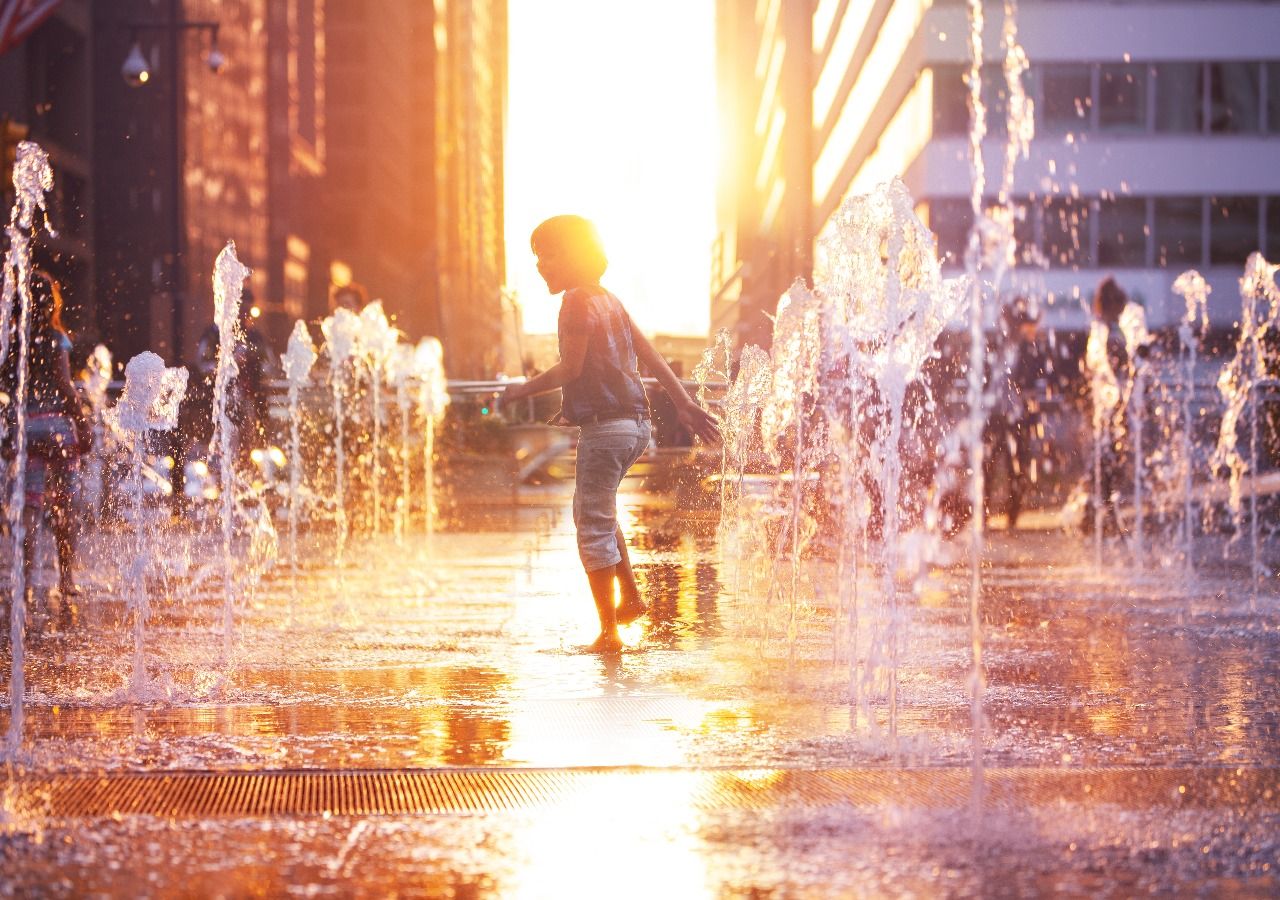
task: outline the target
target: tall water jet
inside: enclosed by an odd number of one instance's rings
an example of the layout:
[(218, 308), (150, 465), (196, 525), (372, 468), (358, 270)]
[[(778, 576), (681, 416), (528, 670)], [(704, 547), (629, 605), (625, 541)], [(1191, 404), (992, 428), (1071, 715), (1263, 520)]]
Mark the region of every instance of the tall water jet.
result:
[(288, 409), (290, 433), (289, 460), (288, 538), (291, 581), (291, 620), (296, 602), (298, 557), (297, 546), (301, 481), (302, 452), (300, 431), (301, 419), (299, 399), (300, 391), (310, 382), (310, 374), (318, 356), (305, 321), (297, 320), (291, 333), (286, 352), (282, 359), (283, 371), (288, 384)]
[(1146, 458), (1144, 448), (1144, 434), (1147, 412), (1148, 348), (1154, 338), (1146, 328), (1145, 311), (1139, 304), (1129, 302), (1120, 315), (1119, 327), (1124, 338), (1128, 371), (1126, 380), (1127, 394), (1124, 404), (1127, 410), (1133, 453), (1134, 506), (1133, 553), (1139, 567), (1145, 563), (1145, 504)]
[(397, 343), (387, 365), (387, 378), (395, 392), (395, 401), (400, 413), (400, 445), (399, 449), (400, 493), (397, 503), (395, 529), (397, 544), (402, 545), (408, 530), (411, 501), (411, 479), (410, 458), (411, 418), (414, 404), (410, 389), (416, 372), (416, 362), (413, 345)]
[[(1257, 392), (1267, 377), (1267, 342), (1280, 327), (1280, 290), (1275, 281), (1280, 266), (1270, 264), (1260, 253), (1254, 252), (1248, 259), (1240, 282), (1242, 309), (1235, 356), (1222, 368), (1218, 381), (1218, 388), (1226, 404), (1215, 450), (1211, 462), (1215, 470), (1226, 469), (1229, 475), (1229, 507), (1238, 540), (1243, 531), (1243, 481), (1245, 473), (1249, 473), (1249, 509), (1251, 608), (1255, 610), (1260, 578), (1264, 573), (1260, 557), (1260, 539), (1257, 503), (1257, 474), (1259, 463), (1258, 409)], [(1240, 452), (1238, 430), (1245, 415), (1248, 419), (1249, 441), (1248, 459)]]
[(345, 558), (345, 551), (349, 533), (349, 525), (346, 507), (345, 400), (349, 363), (356, 352), (360, 328), (360, 320), (356, 314), (345, 308), (339, 308), (322, 322), (322, 330), (325, 340), (325, 348), (329, 361), (329, 376), (332, 395), (332, 408), (334, 420), (334, 457), (335, 461), (334, 510), (337, 533), (336, 561), (340, 568)]
[(1114, 420), (1121, 405), (1121, 389), (1108, 352), (1110, 329), (1106, 323), (1093, 319), (1086, 344), (1084, 368), (1090, 385), (1092, 449), (1094, 566), (1100, 573), (1102, 566), (1102, 556), (1104, 513), (1109, 508), (1112, 498), (1103, 496), (1104, 484), (1103, 473), (1104, 455), (1115, 452)]
[[(933, 236), (914, 214), (914, 202), (902, 181), (896, 179), (869, 195), (850, 198), (835, 215), (830, 233), (820, 243), (818, 290), (830, 301), (823, 320), (830, 335), (824, 368), (831, 373), (826, 387), (840, 399), (827, 414), (837, 420), (849, 420), (845, 430), (864, 432), (862, 448), (849, 446), (849, 442), (832, 441), (832, 449), (848, 448), (840, 463), (843, 498), (857, 497), (864, 487), (851, 479), (874, 485), (872, 517), (866, 528), (878, 546), (881, 569), (880, 605), (887, 624), (871, 643), (871, 651), (887, 655), (884, 661), (867, 656), (865, 697), (875, 688), (872, 680), (883, 677), (888, 697), (890, 739), (896, 742), (901, 606), (897, 578), (902, 559), (900, 544), (903, 464), (901, 445), (908, 420), (906, 406), (908, 387), (923, 384), (924, 366), (936, 356), (935, 344), (944, 330), (961, 319), (969, 301), (966, 279), (943, 280)], [(934, 406), (927, 394), (920, 402), (920, 413)], [(852, 555), (854, 547), (846, 542), (840, 551)], [(852, 418), (860, 407), (863, 419)]]
[(228, 413), (228, 394), (239, 372), (236, 351), (244, 336), (240, 323), (240, 305), (244, 282), (252, 272), (237, 259), (234, 241), (229, 241), (216, 259), (213, 276), (214, 319), (219, 335), (213, 399), (211, 452), (216, 454), (220, 485), (223, 579), (223, 633), (222, 660), (224, 664), (230, 662), (234, 632), (234, 613), (235, 593), (232, 545), (237, 515), (237, 481), (235, 469), (236, 429)]
[[(803, 490), (808, 470), (822, 453), (820, 442), (809, 430), (813, 424), (810, 414), (816, 402), (821, 348), (821, 298), (798, 281), (778, 302), (773, 335), (773, 387), (762, 409), (761, 431), (766, 451), (775, 466), (791, 463), (790, 484), (780, 479), (777, 484), (778, 500), (788, 511), (788, 599), (787, 636), (789, 661), (794, 662), (798, 620), (801, 553), (815, 532), (815, 524), (803, 513)], [(764, 638), (767, 639), (768, 609), (766, 605)], [(770, 599), (778, 581), (771, 578)]]
[(424, 424), (424, 448), (423, 453), (425, 484), (425, 522), (428, 556), (432, 550), (435, 527), (435, 475), (434, 464), (436, 427), (444, 417), (449, 401), (443, 361), (443, 349), (439, 340), (433, 337), (425, 337), (419, 341), (414, 352), (419, 385), (418, 408)]
[(133, 553), (127, 576), (127, 608), (133, 616), (134, 651), (130, 690), (135, 699), (147, 699), (149, 679), (145, 662), (145, 633), (150, 607), (146, 584), (146, 574), (154, 554), (144, 511), (144, 478), (146, 439), (149, 431), (169, 431), (177, 426), (179, 407), (187, 386), (188, 372), (184, 367), (167, 368), (160, 357), (148, 350), (130, 359), (125, 369), (125, 385), (116, 405), (105, 412), (105, 421), (129, 448), (130, 470), (130, 488), (132, 496)]
[[(0, 364), (15, 350), (13, 343), (17, 341), (16, 389), (10, 400), (14, 409), (14, 433), (13, 460), (9, 469), (11, 481), (6, 510), (12, 541), (10, 603), (11, 672), (10, 677), (10, 717), (5, 754), (11, 758), (20, 752), (24, 720), (25, 611), (27, 587), (22, 563), (25, 538), (25, 486), (27, 459), (25, 412), (28, 395), (29, 334), (33, 301), (31, 289), (31, 239), (37, 226), (36, 213), (41, 212), (46, 231), (56, 237), (45, 216), (46, 194), (53, 189), (53, 173), (46, 152), (35, 143), (23, 141), (17, 146), (13, 174), (15, 201), (5, 230), (10, 242), (4, 260), (3, 291), (0, 295)], [(16, 336), (12, 330), (15, 302), (18, 306)]]
[(1181, 477), (1183, 492), (1182, 534), (1184, 567), (1189, 570), (1194, 569), (1194, 530), (1195, 524), (1193, 486), (1194, 454), (1192, 409), (1195, 391), (1197, 358), (1200, 341), (1208, 325), (1207, 304), (1211, 289), (1199, 271), (1187, 270), (1174, 281), (1173, 290), (1184, 298), (1186, 308), (1178, 326), (1180, 360), (1181, 430)]
[(107, 395), (113, 374), (113, 359), (110, 351), (105, 345), (97, 344), (87, 360), (85, 369), (84, 394), (90, 406), (94, 438), (93, 447), (81, 489), (90, 518), (96, 520), (100, 518), (106, 493), (105, 486), (106, 461), (110, 458), (112, 451), (107, 445), (107, 431), (104, 427), (104, 414), (107, 408)]
[(359, 315), (360, 325), (359, 351), (369, 377), (371, 401), (372, 434), (370, 472), (372, 492), (372, 529), (374, 536), (381, 532), (382, 483), (382, 388), (386, 373), (386, 367), (399, 339), (399, 332), (390, 323), (384, 311), (382, 303), (379, 299), (366, 305)]

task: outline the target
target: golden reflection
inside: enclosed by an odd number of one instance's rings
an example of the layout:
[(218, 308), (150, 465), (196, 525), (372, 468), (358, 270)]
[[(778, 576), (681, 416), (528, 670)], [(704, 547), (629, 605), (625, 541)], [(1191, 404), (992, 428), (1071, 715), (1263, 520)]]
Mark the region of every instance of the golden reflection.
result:
[(518, 829), (511, 837), (516, 867), (505, 893), (515, 897), (599, 898), (614, 895), (675, 898), (709, 894), (711, 875), (697, 841), (688, 839), (696, 833), (700, 817), (695, 805), (705, 774), (684, 771), (664, 773), (659, 777), (632, 777), (624, 771), (608, 778), (594, 777), (554, 805), (539, 812), (536, 824)]

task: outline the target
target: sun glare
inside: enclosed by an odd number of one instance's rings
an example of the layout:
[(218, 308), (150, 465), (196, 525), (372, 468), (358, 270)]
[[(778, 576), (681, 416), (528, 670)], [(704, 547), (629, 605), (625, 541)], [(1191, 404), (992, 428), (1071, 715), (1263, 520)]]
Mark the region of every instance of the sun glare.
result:
[(538, 277), (527, 239), (534, 225), (550, 216), (571, 211), (594, 219), (601, 231), (611, 260), (604, 283), (619, 295), (641, 328), (650, 333), (704, 335), (708, 332), (710, 250), (715, 232), (716, 119), (714, 97), (714, 10), (712, 0), (655, 0), (646, 4), (580, 0), (511, 0), (508, 136), (506, 155), (506, 209), (508, 280), (519, 296), (527, 333), (553, 333), (558, 304)]

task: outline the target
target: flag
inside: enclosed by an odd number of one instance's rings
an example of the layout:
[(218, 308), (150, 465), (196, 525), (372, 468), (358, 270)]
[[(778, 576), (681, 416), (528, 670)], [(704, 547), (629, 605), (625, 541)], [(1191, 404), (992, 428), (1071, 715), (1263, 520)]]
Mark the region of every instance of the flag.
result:
[(21, 43), (50, 15), (62, 0), (0, 0), (0, 54), (4, 53)]

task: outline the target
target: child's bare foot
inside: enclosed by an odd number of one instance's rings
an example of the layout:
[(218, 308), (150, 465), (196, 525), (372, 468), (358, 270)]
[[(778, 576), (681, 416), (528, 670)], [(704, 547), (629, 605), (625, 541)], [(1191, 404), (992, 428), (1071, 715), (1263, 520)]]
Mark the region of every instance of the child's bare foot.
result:
[(624, 645), (620, 638), (617, 634), (606, 634), (602, 633), (595, 641), (586, 648), (588, 652), (608, 655), (620, 653)]
[(644, 616), (648, 611), (647, 605), (638, 598), (630, 600), (624, 600), (617, 609), (615, 615), (618, 625), (627, 625)]

